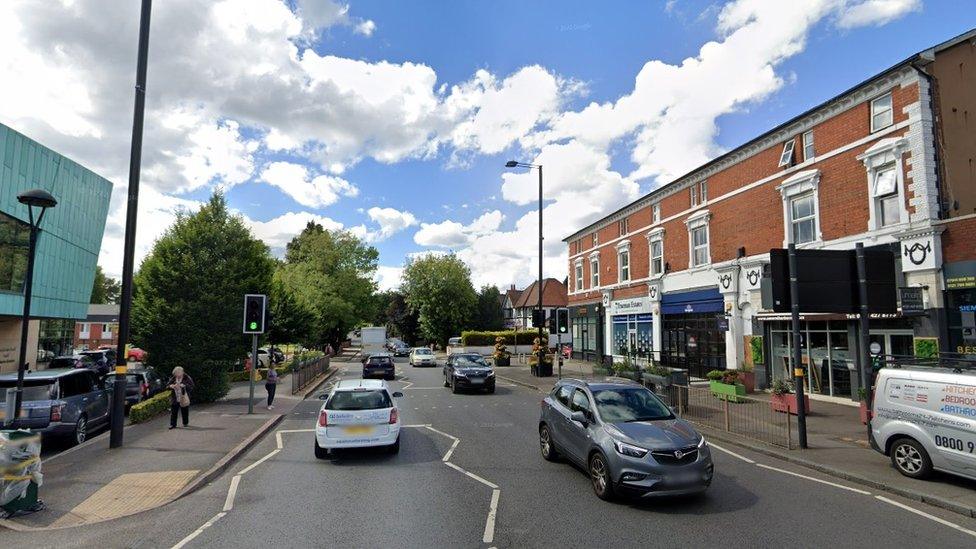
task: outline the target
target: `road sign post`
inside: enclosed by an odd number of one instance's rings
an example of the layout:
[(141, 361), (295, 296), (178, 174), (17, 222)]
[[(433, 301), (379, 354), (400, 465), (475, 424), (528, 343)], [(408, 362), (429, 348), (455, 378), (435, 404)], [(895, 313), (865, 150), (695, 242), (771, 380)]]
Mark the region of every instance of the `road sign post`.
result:
[(804, 395), (804, 371), (801, 365), (802, 355), (801, 351), (800, 320), (800, 308), (798, 284), (798, 276), (796, 262), (796, 248), (794, 243), (790, 243), (788, 249), (790, 287), (791, 297), (792, 345), (793, 349), (792, 358), (794, 371), (793, 372), (797, 410), (798, 440), (800, 448), (807, 449), (806, 413)]

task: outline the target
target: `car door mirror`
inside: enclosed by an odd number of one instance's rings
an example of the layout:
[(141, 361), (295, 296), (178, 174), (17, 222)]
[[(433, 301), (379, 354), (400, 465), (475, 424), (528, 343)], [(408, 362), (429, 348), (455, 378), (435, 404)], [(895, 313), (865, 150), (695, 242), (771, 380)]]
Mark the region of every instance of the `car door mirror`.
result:
[(391, 395), (395, 398), (403, 397), (403, 393), (401, 392), (395, 392)]
[(584, 411), (575, 411), (570, 416), (571, 420), (582, 424), (584, 427), (589, 425), (589, 419), (587, 415)]

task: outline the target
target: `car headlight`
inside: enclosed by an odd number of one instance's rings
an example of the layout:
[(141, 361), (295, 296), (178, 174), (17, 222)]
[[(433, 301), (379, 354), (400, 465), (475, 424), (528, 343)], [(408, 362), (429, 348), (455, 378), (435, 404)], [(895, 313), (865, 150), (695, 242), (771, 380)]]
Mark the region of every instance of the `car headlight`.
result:
[(699, 448), (705, 447), (706, 443), (704, 436), (700, 435), (701, 438), (697, 445), (698, 449)]
[(466, 378), (467, 376), (466, 374), (458, 371), (456, 371), (454, 375), (457, 377)]
[(638, 458), (643, 458), (648, 452), (648, 450), (629, 444), (620, 441), (614, 440), (614, 445), (617, 452), (623, 455)]
[(494, 371), (490, 371), (487, 373), (487, 377), (492, 377), (496, 374), (495, 373)]

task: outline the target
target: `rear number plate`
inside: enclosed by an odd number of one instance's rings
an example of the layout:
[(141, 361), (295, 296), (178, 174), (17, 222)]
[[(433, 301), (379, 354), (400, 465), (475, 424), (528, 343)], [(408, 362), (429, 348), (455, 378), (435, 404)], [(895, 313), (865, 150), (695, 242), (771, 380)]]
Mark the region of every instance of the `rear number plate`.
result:
[(373, 427), (366, 425), (355, 425), (349, 426), (343, 428), (344, 433), (352, 435), (355, 434), (368, 434), (373, 431)]

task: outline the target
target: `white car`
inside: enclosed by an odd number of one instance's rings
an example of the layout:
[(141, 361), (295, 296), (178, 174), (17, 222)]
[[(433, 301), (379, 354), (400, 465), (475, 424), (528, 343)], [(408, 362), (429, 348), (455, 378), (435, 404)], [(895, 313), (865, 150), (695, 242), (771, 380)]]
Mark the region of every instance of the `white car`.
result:
[(411, 366), (436, 366), (436, 360), (432, 351), (426, 347), (418, 347), (411, 350), (408, 361)]
[(384, 380), (351, 379), (338, 382), (329, 394), (319, 397), (325, 401), (320, 410), (315, 430), (315, 456), (320, 459), (327, 459), (333, 450), (341, 448), (387, 447), (391, 453), (398, 453), (400, 444), (399, 434), (401, 426), (398, 411), (393, 399), (403, 395), (399, 392), (391, 392)]

